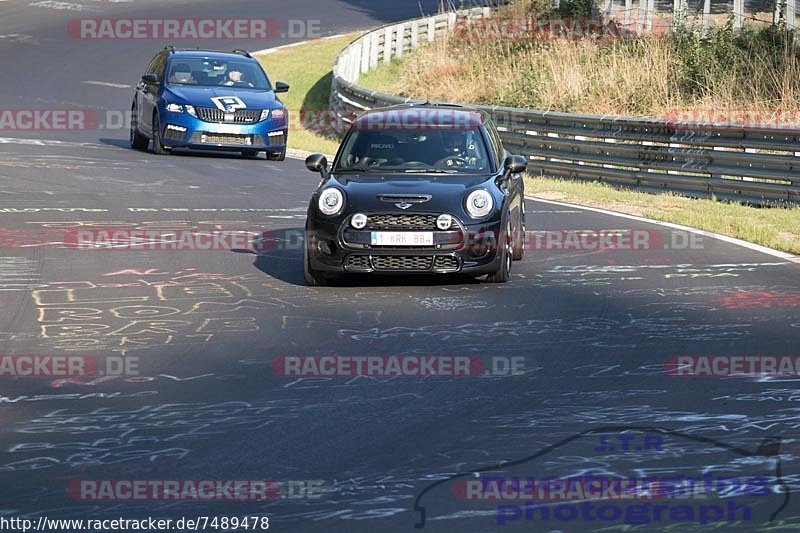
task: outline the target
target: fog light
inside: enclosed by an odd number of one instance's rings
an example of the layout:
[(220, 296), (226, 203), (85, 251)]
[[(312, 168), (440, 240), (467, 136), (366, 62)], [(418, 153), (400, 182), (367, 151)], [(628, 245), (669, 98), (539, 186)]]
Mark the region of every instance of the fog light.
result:
[(436, 223), (438, 229), (443, 230), (449, 230), (452, 226), (452, 216), (447, 214), (442, 214), (437, 218)]
[(362, 229), (366, 226), (367, 222), (367, 216), (362, 213), (358, 213), (353, 215), (351, 219), (351, 224), (354, 228), (358, 229)]
[(183, 133), (187, 132), (187, 128), (180, 126), (169, 124), (166, 127), (167, 130), (177, 131)]

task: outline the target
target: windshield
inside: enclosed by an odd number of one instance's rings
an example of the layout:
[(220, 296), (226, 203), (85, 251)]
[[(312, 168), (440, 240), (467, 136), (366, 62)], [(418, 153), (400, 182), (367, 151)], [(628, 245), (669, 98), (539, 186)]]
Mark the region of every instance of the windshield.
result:
[(217, 86), (270, 90), (271, 86), (265, 74), (256, 61), (243, 58), (239, 60), (221, 60), (204, 57), (178, 57), (172, 61), (168, 73), (167, 82), (176, 85)]
[(472, 173), (490, 170), (490, 165), (484, 141), (479, 129), (428, 129), (419, 131), (369, 130), (355, 131), (349, 136), (342, 149), (335, 171), (374, 172), (383, 172), (390, 171), (412, 173)]

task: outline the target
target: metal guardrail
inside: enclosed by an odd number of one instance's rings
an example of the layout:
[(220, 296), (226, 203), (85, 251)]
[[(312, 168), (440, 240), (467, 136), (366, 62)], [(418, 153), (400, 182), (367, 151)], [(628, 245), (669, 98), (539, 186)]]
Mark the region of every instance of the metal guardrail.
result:
[[(651, 191), (670, 191), (691, 196), (714, 197), (759, 204), (800, 203), (800, 129), (750, 128), (719, 124), (686, 122), (655, 119), (588, 115), (477, 105), (491, 114), (508, 149), (529, 159), (529, 171), (555, 177), (604, 181)], [(419, 101), (369, 90), (357, 84), (360, 75), (447, 34), (465, 19), (490, 16), (491, 8), (476, 8), (388, 25), (369, 32), (354, 41), (339, 54), (334, 65), (330, 106), (340, 123), (346, 128), (357, 115), (372, 108)]]

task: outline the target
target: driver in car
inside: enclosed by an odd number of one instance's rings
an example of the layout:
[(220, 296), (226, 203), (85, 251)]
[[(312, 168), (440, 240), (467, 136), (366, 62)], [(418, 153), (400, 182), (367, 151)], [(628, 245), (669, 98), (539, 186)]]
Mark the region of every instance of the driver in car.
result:
[(444, 166), (450, 167), (469, 168), (476, 168), (478, 160), (475, 153), (475, 147), (471, 142), (466, 133), (462, 131), (442, 131), (442, 141), (445, 149), (446, 155), (440, 159)]
[(253, 87), (254, 85), (251, 83), (246, 81), (242, 72), (234, 68), (226, 73), (226, 81), (222, 84), (225, 86), (235, 86), (233, 85)]

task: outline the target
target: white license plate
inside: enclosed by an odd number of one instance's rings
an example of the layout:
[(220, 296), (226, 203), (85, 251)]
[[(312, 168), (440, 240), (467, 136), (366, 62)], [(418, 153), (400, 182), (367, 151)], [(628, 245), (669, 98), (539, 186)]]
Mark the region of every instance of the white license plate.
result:
[(235, 134), (241, 134), (242, 129), (240, 125), (235, 125), (217, 124), (212, 129), (212, 133)]
[(371, 232), (371, 244), (379, 246), (404, 246), (408, 247), (419, 246), (433, 246), (433, 232)]

